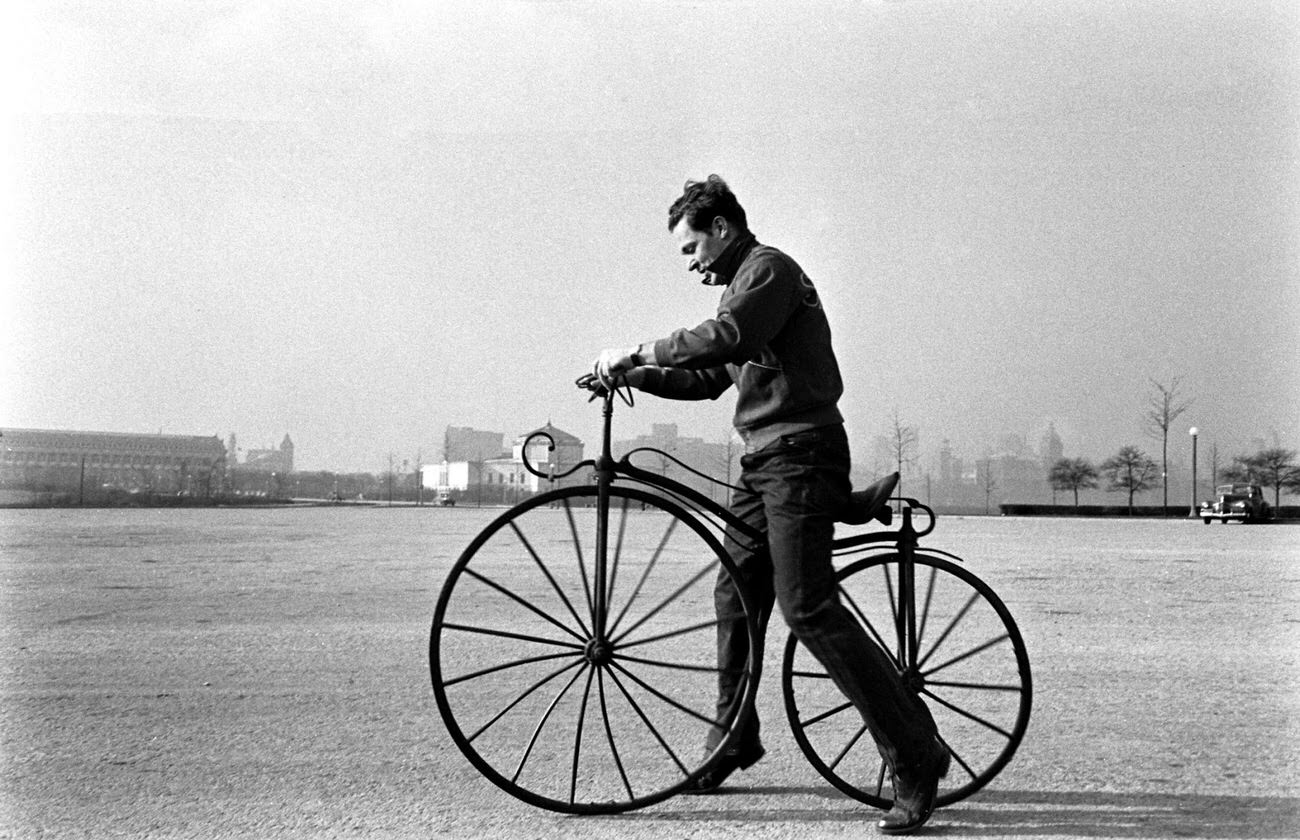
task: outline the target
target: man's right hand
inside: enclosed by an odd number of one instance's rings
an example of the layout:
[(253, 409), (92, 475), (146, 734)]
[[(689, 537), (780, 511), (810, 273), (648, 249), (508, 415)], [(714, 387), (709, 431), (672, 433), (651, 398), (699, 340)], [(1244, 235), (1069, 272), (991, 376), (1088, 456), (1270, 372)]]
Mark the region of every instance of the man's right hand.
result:
[(614, 376), (633, 370), (636, 366), (633, 356), (639, 350), (639, 346), (628, 348), (612, 348), (603, 350), (593, 364), (594, 373), (603, 381), (611, 380)]

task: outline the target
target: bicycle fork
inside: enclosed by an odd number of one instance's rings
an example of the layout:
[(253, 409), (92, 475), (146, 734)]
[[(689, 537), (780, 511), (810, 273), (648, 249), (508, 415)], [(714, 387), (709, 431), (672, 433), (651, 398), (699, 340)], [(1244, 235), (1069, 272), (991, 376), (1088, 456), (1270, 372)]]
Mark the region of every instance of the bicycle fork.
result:
[(902, 515), (902, 523), (898, 533), (897, 543), (899, 557), (897, 607), (894, 617), (898, 651), (898, 663), (905, 682), (915, 690), (919, 690), (919, 643), (915, 589), (915, 553), (918, 543), (918, 535), (912, 523), (912, 508), (904, 504)]
[(613, 405), (613, 392), (606, 396), (602, 411), (603, 434), (601, 452), (594, 465), (597, 489), (597, 526), (593, 569), (592, 596), (593, 636), (587, 658), (595, 664), (600, 664), (610, 653), (607, 635), (608, 602), (609, 517), (611, 502), (610, 490), (614, 477), (614, 462), (611, 449), (611, 436)]

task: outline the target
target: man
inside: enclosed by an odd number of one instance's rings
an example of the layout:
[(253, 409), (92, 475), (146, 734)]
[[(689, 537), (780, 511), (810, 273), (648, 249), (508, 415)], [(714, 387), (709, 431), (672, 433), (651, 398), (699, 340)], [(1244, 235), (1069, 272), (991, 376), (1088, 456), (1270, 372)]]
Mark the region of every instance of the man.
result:
[[(932, 813), (939, 779), (947, 772), (949, 757), (926, 706), (905, 687), (887, 655), (867, 635), (838, 599), (831, 555), (834, 523), (848, 503), (850, 457), (838, 401), (843, 389), (827, 319), (814, 286), (790, 256), (757, 241), (748, 228), (744, 210), (722, 178), (712, 174), (703, 182), (689, 182), (669, 211), (669, 229), (691, 271), (703, 273), (705, 284), (724, 286), (716, 316), (691, 329), (678, 329), (665, 338), (631, 347), (604, 350), (595, 363), (595, 375), (605, 382), (624, 375), (630, 385), (653, 395), (677, 399), (714, 399), (733, 385), (738, 389), (734, 423), (745, 444), (740, 485), (731, 502), (732, 513), (767, 536), (769, 552), (757, 555), (729, 532), (725, 545), (757, 603), (759, 627), (765, 629), (775, 599), (791, 629), (858, 709), (893, 775), (896, 802), (878, 825), (884, 833), (908, 833), (923, 825)], [(737, 687), (725, 676), (744, 667), (749, 641), (742, 622), (724, 622), (719, 626), (720, 714), (731, 707)], [(696, 792), (715, 790), (732, 772), (749, 767), (764, 755), (757, 714), (750, 716), (735, 747), (700, 783)], [(719, 616), (737, 613), (734, 585), (723, 575), (714, 596)], [(707, 748), (715, 748), (722, 733), (711, 730)]]

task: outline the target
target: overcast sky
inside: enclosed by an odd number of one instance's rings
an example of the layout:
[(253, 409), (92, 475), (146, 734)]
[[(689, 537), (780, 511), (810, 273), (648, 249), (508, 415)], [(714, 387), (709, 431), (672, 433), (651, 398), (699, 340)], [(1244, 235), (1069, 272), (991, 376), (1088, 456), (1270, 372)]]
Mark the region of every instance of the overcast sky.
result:
[[(718, 293), (687, 275), (666, 228), (666, 210), (686, 179), (718, 172), (732, 184), (759, 239), (793, 255), (823, 291), (848, 389), (842, 404), (860, 460), (895, 413), (919, 430), (927, 459), (945, 438), (967, 459), (995, 450), (1007, 432), (1036, 443), (1051, 422), (1071, 454), (1103, 459), (1127, 443), (1160, 452), (1142, 424), (1153, 382), (1178, 379), (1191, 408), (1178, 422), (1172, 450), (1186, 450), (1188, 425), (1232, 456), (1263, 440), (1300, 448), (1300, 14), (1293, 2), (653, 2), (77, 2), (33, 3), (8, 12), (8, 157), (0, 362), (0, 426), (239, 436), (241, 447), (260, 448), (293, 436), (301, 469), (384, 470), (388, 459), (433, 458), (448, 424), (519, 434), (549, 421), (596, 444), (598, 413), (570, 385), (602, 347), (658, 337), (712, 315)], [(659, 421), (719, 442), (728, 433), (732, 396), (701, 405), (644, 400), (615, 419), (618, 437), (634, 437)]]

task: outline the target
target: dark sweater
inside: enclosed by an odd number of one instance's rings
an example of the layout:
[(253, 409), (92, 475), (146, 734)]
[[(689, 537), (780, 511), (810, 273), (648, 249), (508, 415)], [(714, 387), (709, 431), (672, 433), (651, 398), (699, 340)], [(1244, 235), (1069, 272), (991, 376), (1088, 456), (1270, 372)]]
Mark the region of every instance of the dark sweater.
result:
[(682, 328), (653, 343), (654, 361), (659, 367), (646, 368), (641, 390), (671, 399), (716, 399), (734, 383), (738, 391), (734, 423), (750, 451), (756, 451), (782, 435), (843, 421), (836, 404), (844, 389), (832, 347), (830, 329), (817, 291), (795, 261), (777, 249), (760, 243), (749, 233), (733, 243), (710, 268), (717, 282), (725, 284), (716, 316), (691, 329)]

